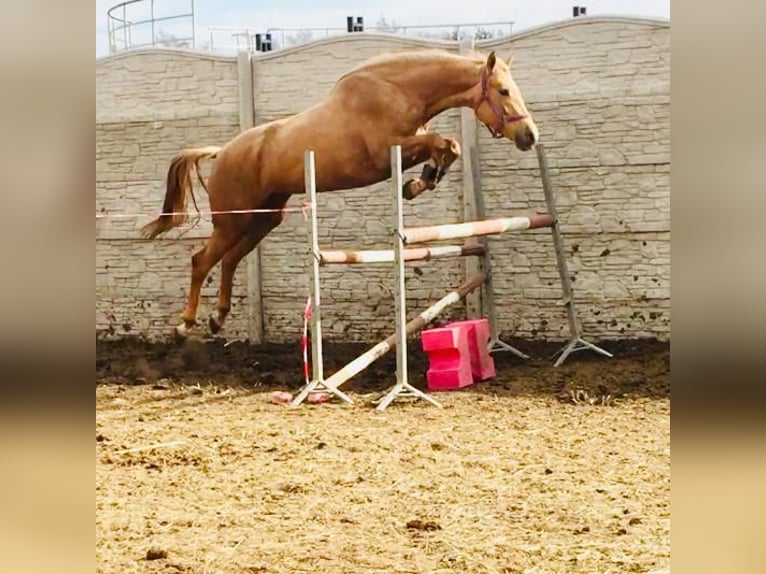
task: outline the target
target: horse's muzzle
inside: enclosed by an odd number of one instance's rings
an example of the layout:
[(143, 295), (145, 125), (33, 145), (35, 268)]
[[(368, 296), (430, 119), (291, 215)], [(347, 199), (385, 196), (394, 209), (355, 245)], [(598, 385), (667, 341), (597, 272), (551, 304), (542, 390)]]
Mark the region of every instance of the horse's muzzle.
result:
[(535, 144), (537, 139), (536, 134), (529, 126), (524, 126), (523, 128), (516, 131), (514, 138), (514, 142), (519, 149), (523, 151), (528, 151)]

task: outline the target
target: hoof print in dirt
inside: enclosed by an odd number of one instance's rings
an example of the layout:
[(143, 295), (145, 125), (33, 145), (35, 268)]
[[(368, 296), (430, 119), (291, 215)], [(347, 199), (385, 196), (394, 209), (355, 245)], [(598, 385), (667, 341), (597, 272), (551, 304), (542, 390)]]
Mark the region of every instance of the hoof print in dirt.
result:
[(168, 558), (167, 551), (160, 548), (155, 547), (151, 547), (151, 548), (147, 550), (146, 556), (146, 560), (149, 561)]
[(570, 390), (567, 395), (559, 394), (559, 398), (577, 405), (589, 405), (593, 406), (597, 405), (604, 406), (612, 406), (614, 402), (614, 398), (611, 394), (607, 394), (605, 389), (597, 394), (592, 395), (583, 389), (577, 389), (575, 390)]
[(406, 527), (409, 529), (423, 531), (434, 531), (441, 530), (441, 526), (437, 523), (432, 521), (423, 521), (418, 519), (414, 519), (407, 522)]

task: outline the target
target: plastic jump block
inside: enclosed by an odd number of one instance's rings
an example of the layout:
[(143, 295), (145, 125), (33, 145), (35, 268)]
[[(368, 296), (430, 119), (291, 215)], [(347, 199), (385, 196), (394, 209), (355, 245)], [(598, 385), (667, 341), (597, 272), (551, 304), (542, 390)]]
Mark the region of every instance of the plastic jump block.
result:
[(473, 383), (469, 343), (469, 336), (472, 328), (469, 324), (428, 329), (421, 332), (422, 349), (429, 355), (429, 368), (426, 375), (427, 385), (430, 390), (449, 390), (462, 388)]
[(450, 323), (445, 327), (460, 326), (469, 326), (469, 350), (472, 369), (472, 375), (475, 381), (483, 381), (496, 377), (496, 372), (494, 360), (489, 351), (490, 330), (489, 321), (485, 318), (478, 318)]

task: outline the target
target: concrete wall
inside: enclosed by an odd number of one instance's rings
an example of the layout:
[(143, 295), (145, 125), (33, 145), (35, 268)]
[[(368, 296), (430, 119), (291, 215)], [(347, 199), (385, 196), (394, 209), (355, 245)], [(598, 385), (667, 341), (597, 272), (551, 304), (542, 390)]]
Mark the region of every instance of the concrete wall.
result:
[[(550, 26), (518, 35), (507, 41), (480, 43), (480, 49), (514, 53), (513, 75), (523, 89), (546, 145), (582, 324), (588, 333), (604, 337), (670, 336), (670, 30), (667, 24), (626, 19), (577, 19), (564, 26)], [(550, 337), (565, 334), (564, 315), (553, 308), (560, 295), (549, 233), (537, 235), (513, 235), (493, 243), (500, 324), (516, 333)], [(483, 129), (480, 143), (483, 185), (489, 213), (544, 204), (536, 158), (531, 154), (508, 153), (507, 145), (491, 139)]]
[[(513, 72), (538, 123), (547, 148), (582, 322), (593, 338), (669, 337), (670, 298), (669, 26), (666, 22), (612, 18), (579, 18), (496, 41), (479, 42), (476, 47), (482, 52), (514, 53)], [(457, 44), (425, 42), (400, 37), (355, 34), (252, 57), (252, 96), (237, 89), (244, 73), (235, 60), (168, 51), (128, 53), (97, 62), (97, 208), (114, 212), (158, 210), (162, 201), (165, 171), (172, 155), (182, 147), (224, 142), (240, 129), (241, 97), (251, 97), (255, 125), (297, 112), (321, 98), (341, 74), (368, 57), (382, 52), (437, 46), (458, 52)], [(209, 230), (207, 221), (178, 241), (177, 234), (153, 243), (138, 242), (136, 230), (145, 220), (99, 221), (97, 248), (97, 334), (140, 332), (150, 337), (165, 336), (184, 304), (188, 285), (190, 255)], [(227, 337), (251, 334), (261, 308), (253, 294), (260, 291), (263, 301), (263, 327), (266, 341), (295, 341), (302, 326), (300, 313), (308, 293), (305, 225), (300, 215), (292, 216), (262, 243), (259, 276), (253, 263), (239, 267)], [(549, 231), (541, 230), (491, 240), (501, 330), (515, 335), (557, 339), (565, 337), (566, 317), (557, 303), (560, 293)], [(391, 269), (362, 266), (322, 268), (327, 338), (369, 341), (392, 330)], [(388, 247), (391, 196), (387, 182), (366, 188), (320, 195), (320, 245), (342, 248)], [(489, 215), (544, 205), (535, 152), (521, 153), (508, 142), (492, 140), (480, 125), (479, 149), (483, 189)], [(407, 225), (462, 221), (464, 177), (458, 162), (438, 188), (405, 205)], [(412, 311), (423, 308), (465, 277), (464, 261), (438, 261), (408, 268), (408, 302)], [(430, 129), (447, 136), (461, 137), (461, 113), (452, 109), (433, 121)], [(202, 303), (212, 310), (218, 279), (217, 271)]]

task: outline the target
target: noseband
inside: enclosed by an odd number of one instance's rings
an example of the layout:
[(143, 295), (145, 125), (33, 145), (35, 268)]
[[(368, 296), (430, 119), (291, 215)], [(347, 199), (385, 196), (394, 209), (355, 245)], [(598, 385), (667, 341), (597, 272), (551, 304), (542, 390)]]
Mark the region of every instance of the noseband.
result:
[(503, 137), (502, 129), (508, 124), (525, 119), (526, 115), (508, 114), (499, 106), (489, 98), (489, 76), (485, 67), (482, 73), (481, 82), (482, 91), (480, 100), (476, 106), (475, 111), (477, 111), (480, 105), (486, 101), (489, 105), (495, 116), (495, 121), (493, 125), (485, 124), (494, 139)]

